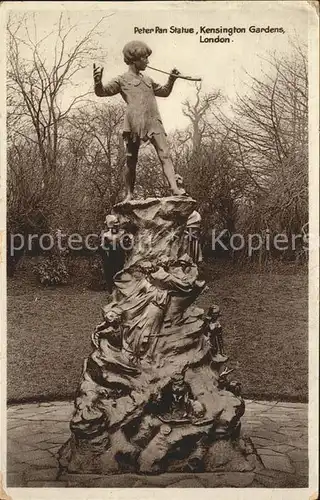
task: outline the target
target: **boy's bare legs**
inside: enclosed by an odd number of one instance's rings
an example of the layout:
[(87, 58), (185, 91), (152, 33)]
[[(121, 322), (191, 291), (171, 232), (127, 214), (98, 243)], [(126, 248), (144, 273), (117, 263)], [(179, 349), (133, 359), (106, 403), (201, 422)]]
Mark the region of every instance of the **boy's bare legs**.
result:
[(128, 201), (132, 199), (134, 190), (136, 175), (136, 169), (138, 157), (138, 153), (140, 144), (140, 141), (133, 142), (129, 139), (126, 143), (126, 163), (124, 177), (125, 183), (126, 195), (124, 201)]
[(182, 195), (186, 194), (184, 189), (177, 186), (175, 174), (173, 164), (170, 157), (169, 152), (167, 141), (165, 135), (159, 134), (154, 134), (150, 140), (156, 150), (163, 169), (164, 174), (167, 179), (173, 194), (174, 195)]

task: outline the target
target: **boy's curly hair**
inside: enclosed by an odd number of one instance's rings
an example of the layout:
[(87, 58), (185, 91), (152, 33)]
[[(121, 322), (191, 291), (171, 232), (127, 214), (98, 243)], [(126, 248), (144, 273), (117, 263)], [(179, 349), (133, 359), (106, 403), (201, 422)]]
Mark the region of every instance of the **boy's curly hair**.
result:
[(139, 59), (144, 56), (148, 56), (151, 55), (152, 51), (148, 45), (141, 41), (131, 41), (126, 44), (123, 49), (124, 61), (127, 65), (131, 64)]

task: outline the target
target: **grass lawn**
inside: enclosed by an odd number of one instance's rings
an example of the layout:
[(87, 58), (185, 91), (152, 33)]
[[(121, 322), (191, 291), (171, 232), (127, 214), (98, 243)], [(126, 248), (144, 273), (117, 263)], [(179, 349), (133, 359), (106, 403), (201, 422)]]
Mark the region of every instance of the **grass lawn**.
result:
[[(307, 401), (308, 389), (308, 335), (307, 312), (307, 275), (283, 274), (225, 273), (221, 272), (210, 276), (209, 289), (198, 301), (198, 306), (206, 308), (215, 303), (220, 305), (226, 352), (230, 356), (229, 367), (236, 367), (234, 377), (242, 382), (244, 397), (274, 400)], [(17, 278), (8, 279), (7, 396), (10, 402), (40, 399), (61, 399), (73, 397), (81, 372), (84, 358), (91, 352), (90, 336), (95, 326), (101, 319), (100, 307), (106, 302), (106, 293), (69, 287), (53, 289), (46, 289)]]

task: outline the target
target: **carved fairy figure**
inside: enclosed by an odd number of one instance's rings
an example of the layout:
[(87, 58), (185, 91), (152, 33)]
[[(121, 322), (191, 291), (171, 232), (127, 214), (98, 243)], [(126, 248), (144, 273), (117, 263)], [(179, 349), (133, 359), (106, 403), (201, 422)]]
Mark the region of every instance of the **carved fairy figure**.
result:
[(225, 355), (222, 334), (222, 327), (219, 320), (220, 312), (219, 306), (214, 306), (209, 308), (208, 312), (204, 321), (204, 333), (206, 336), (211, 347), (211, 353), (212, 361), (218, 363), (222, 363), (228, 360), (228, 357)]
[[(123, 347), (129, 354), (132, 361), (136, 361), (145, 355), (151, 359), (156, 347), (158, 335), (162, 327), (164, 318), (168, 317), (172, 323), (178, 321), (185, 309), (203, 289), (205, 282), (199, 281), (197, 269), (189, 256), (185, 254), (179, 258), (177, 262), (173, 262), (163, 256), (158, 262), (143, 261), (124, 272), (116, 278), (117, 290), (116, 295), (117, 299), (116, 304), (123, 312), (124, 333), (123, 338)], [(130, 295), (130, 302), (126, 299)]]
[(171, 378), (170, 382), (164, 387), (156, 399), (154, 408), (159, 418), (164, 421), (168, 422), (172, 420), (177, 420), (186, 419), (190, 420), (201, 418), (204, 416), (206, 410), (203, 404), (196, 399), (193, 394), (189, 383), (185, 381), (185, 376), (183, 372), (173, 374)]
[(241, 383), (237, 380), (233, 380), (229, 381), (228, 376), (235, 370), (233, 369), (228, 369), (227, 367), (219, 374), (218, 385), (219, 389), (222, 389), (227, 390), (231, 392), (236, 396), (241, 397), (242, 389)]
[(187, 254), (183, 254), (178, 260), (176, 265), (171, 265), (167, 272), (168, 274), (167, 281), (175, 284), (175, 288), (172, 289), (170, 295), (170, 303), (168, 307), (167, 316), (172, 323), (179, 321), (183, 313), (190, 304), (193, 303), (203, 290), (205, 286), (205, 281), (201, 280), (198, 280), (198, 273), (197, 266), (193, 263), (192, 258)]
[[(184, 234), (184, 243), (183, 247), (185, 252), (190, 256), (195, 264), (197, 264), (203, 260), (201, 247), (200, 240), (200, 233), (201, 217), (200, 213), (195, 209), (190, 215), (187, 220), (186, 228)], [(178, 187), (183, 188), (183, 178), (180, 174), (176, 174), (175, 176)]]
[(120, 350), (122, 346), (121, 321), (121, 311), (115, 308), (113, 309), (109, 308), (109, 310), (106, 310), (104, 316), (104, 321), (98, 325), (92, 335), (92, 341), (96, 348), (100, 348), (100, 341), (102, 338), (106, 338), (109, 346), (113, 349)]
[(185, 237), (187, 244), (187, 251), (188, 253), (196, 264), (197, 264), (203, 261), (202, 252), (200, 241), (200, 231), (201, 217), (198, 211), (194, 210), (189, 217), (187, 221), (187, 224), (185, 232)]
[[(137, 363), (147, 352), (151, 341), (158, 333), (161, 327), (166, 307), (168, 294), (166, 289), (157, 287), (151, 277), (157, 267), (149, 261), (142, 261), (142, 262), (120, 273), (116, 278), (116, 290), (114, 294), (114, 301), (104, 308), (107, 310), (111, 307), (118, 307), (122, 310), (123, 316), (123, 342), (122, 349), (125, 350), (129, 358), (133, 363)], [(127, 300), (129, 295), (130, 301)]]
[(123, 268), (125, 260), (125, 242), (123, 239), (124, 235), (124, 231), (120, 229), (118, 217), (109, 213), (105, 220), (106, 229), (102, 234), (100, 249), (100, 252), (102, 256), (104, 275), (108, 292), (111, 293), (113, 288), (113, 278), (117, 272)]

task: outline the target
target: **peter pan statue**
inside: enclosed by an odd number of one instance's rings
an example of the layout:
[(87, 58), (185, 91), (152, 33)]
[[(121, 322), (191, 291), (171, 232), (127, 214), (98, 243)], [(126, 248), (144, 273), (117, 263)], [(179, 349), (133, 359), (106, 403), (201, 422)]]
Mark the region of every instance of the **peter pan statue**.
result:
[(150, 141), (154, 146), (171, 189), (173, 195), (184, 195), (186, 190), (177, 186), (173, 164), (170, 157), (168, 143), (157, 105), (155, 97), (169, 97), (176, 79), (180, 72), (176, 69), (172, 70), (166, 84), (162, 85), (155, 83), (149, 76), (144, 76), (141, 72), (145, 70), (149, 62), (148, 58), (153, 51), (142, 41), (130, 41), (123, 49), (124, 61), (129, 67), (127, 72), (115, 78), (106, 84), (102, 84), (103, 67), (93, 66), (94, 85), (95, 93), (98, 97), (112, 96), (120, 93), (127, 105), (124, 121), (123, 136), (126, 146), (126, 160), (125, 180), (126, 196), (124, 201), (129, 201), (133, 196), (136, 174), (136, 168), (138, 157), (138, 153), (141, 141)]

